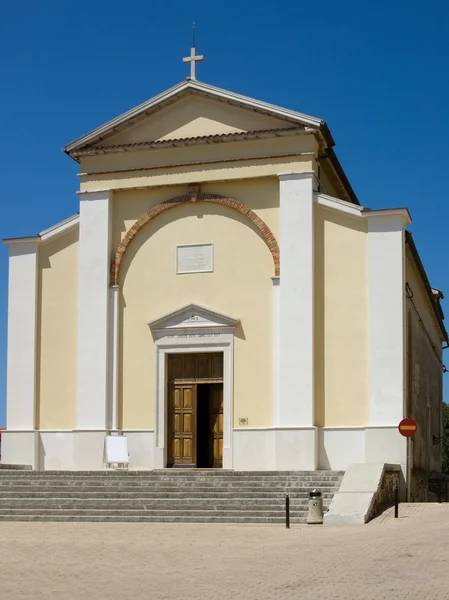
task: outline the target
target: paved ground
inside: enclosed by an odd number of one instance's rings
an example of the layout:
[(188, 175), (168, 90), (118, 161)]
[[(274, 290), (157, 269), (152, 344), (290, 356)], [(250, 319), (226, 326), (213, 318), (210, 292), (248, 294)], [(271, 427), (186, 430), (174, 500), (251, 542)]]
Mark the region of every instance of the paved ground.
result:
[(0, 523), (0, 600), (47, 598), (68, 600), (84, 598), (116, 600), (141, 599), (155, 600), (276, 599), (377, 599), (437, 600), (449, 598), (449, 505), (401, 505), (401, 519), (395, 520), (388, 514), (366, 526), (339, 527), (297, 526), (290, 530), (269, 526), (192, 525), (29, 523)]

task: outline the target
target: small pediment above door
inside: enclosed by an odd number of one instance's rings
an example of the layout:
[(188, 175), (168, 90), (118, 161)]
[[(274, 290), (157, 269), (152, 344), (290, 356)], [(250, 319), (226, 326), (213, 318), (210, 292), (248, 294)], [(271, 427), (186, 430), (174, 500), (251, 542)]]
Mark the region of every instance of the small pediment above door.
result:
[(160, 317), (148, 323), (152, 331), (185, 329), (216, 328), (228, 328), (231, 330), (235, 328), (240, 320), (229, 316), (192, 303)]

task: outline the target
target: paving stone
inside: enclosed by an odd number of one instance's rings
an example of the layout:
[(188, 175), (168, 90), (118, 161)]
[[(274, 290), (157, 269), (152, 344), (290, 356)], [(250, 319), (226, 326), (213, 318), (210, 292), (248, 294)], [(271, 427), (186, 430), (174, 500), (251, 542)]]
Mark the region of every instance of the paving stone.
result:
[(28, 600), (58, 598), (77, 600), (81, 598), (137, 600), (232, 600), (335, 600), (441, 600), (449, 598), (449, 505), (402, 505), (399, 519), (395, 520), (389, 510), (369, 525), (344, 527), (299, 525), (287, 530), (281, 526), (118, 523), (0, 523), (0, 596), (2, 600)]

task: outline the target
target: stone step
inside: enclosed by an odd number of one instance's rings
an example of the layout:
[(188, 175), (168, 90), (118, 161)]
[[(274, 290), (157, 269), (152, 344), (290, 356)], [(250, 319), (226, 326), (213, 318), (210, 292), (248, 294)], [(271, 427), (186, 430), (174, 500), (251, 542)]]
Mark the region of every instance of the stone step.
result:
[[(186, 498), (166, 499), (147, 498), (143, 499), (88, 499), (74, 498), (70, 499), (64, 498), (37, 498), (15, 499), (0, 500), (0, 511), (11, 508), (37, 508), (41, 507), (50, 508), (55, 507), (62, 508), (66, 507), (95, 508), (102, 509), (113, 508), (127, 509), (168, 507), (175, 509), (180, 509), (215, 508), (213, 509), (240, 507), (247, 509), (248, 507), (263, 508), (269, 507), (284, 510), (285, 504), (285, 498), (224, 498), (190, 499)], [(308, 507), (308, 499), (291, 498), (290, 503), (291, 508)]]
[[(285, 527), (285, 516), (267, 517), (256, 517), (252, 516), (238, 517), (234, 516), (230, 517), (214, 515), (215, 516), (200, 516), (194, 517), (182, 515), (182, 516), (118, 516), (106, 516), (102, 515), (90, 516), (68, 515), (40, 515), (0, 515), (0, 522), (20, 521), (51, 522), (122, 522), (155, 523), (176, 523), (237, 524), (260, 525), (271, 524)], [(290, 522), (292, 525), (306, 523), (307, 517), (291, 517)]]
[[(46, 514), (59, 515), (99, 516), (178, 516), (197, 517), (206, 516), (209, 514), (220, 516), (229, 516), (242, 517), (246, 516), (263, 517), (273, 517), (285, 515), (285, 511), (273, 509), (253, 509), (244, 510), (237, 508), (232, 508), (218, 511), (213, 508), (199, 510), (191, 509), (187, 510), (167, 509), (106, 509), (98, 510), (94, 509), (68, 508), (59, 509), (55, 508), (48, 508), (33, 509), (29, 508), (5, 509), (0, 511), (0, 515), (8, 516), (21, 515), (44, 515)], [(293, 510), (292, 508), (291, 515), (297, 517), (307, 516), (307, 511), (303, 509)]]
[(116, 492), (132, 494), (150, 494), (160, 493), (169, 495), (172, 493), (181, 492), (185, 494), (201, 493), (204, 494), (223, 494), (228, 493), (239, 494), (243, 493), (262, 494), (267, 493), (281, 495), (285, 493), (294, 494), (308, 494), (312, 489), (316, 489), (322, 492), (335, 492), (341, 486), (315, 485), (296, 486), (284, 485), (259, 487), (253, 486), (223, 486), (219, 487), (191, 486), (186, 487), (182, 486), (140, 486), (136, 488), (125, 486), (106, 486), (100, 485), (78, 486), (74, 485), (58, 486), (12, 486), (0, 489), (0, 498), (5, 494), (10, 494), (15, 492), (34, 493), (45, 493), (47, 492), (64, 494), (72, 494), (74, 493), (85, 494), (97, 492), (106, 494)]
[[(0, 515), (14, 515), (27, 514), (31, 515), (48, 514), (78, 514), (91, 516), (101, 514), (140, 516), (151, 515), (161, 516), (166, 515), (193, 515), (198, 516), (212, 514), (228, 516), (244, 514), (253, 515), (285, 515), (285, 509), (276, 505), (239, 507), (238, 505), (224, 506), (200, 507), (194, 507), (188, 505), (175, 507), (169, 506), (135, 506), (123, 508), (115, 506), (108, 507), (60, 506), (14, 507), (0, 509)], [(302, 506), (293, 506), (290, 510), (290, 516), (296, 516), (307, 515), (308, 511), (306, 505)]]
[[(32, 488), (16, 489), (5, 492), (0, 492), (0, 499), (19, 498), (34, 498), (38, 497), (47, 498), (154, 498), (241, 498), (285, 498), (286, 493), (292, 498), (308, 498), (310, 489), (296, 488), (256, 490), (249, 488), (238, 490), (228, 488), (224, 489), (206, 490), (199, 488), (186, 490), (180, 489), (176, 490), (152, 489), (132, 490), (112, 489), (100, 487), (96, 488), (84, 489), (74, 488), (47, 488), (43, 490)], [(323, 496), (333, 497), (336, 488), (318, 488)]]
[(303, 477), (312, 475), (323, 476), (329, 475), (342, 477), (345, 471), (332, 471), (328, 470), (308, 471), (236, 471), (221, 469), (164, 469), (162, 470), (134, 470), (130, 471), (126, 470), (75, 471), (52, 471), (48, 470), (44, 471), (0, 471), (0, 478), (11, 477), (24, 477), (29, 478), (46, 476), (44, 477), (99, 477), (97, 476), (110, 477), (135, 478), (152, 476), (157, 477), (190, 477), (199, 475), (211, 477), (231, 476), (234, 477), (249, 477), (254, 478), (267, 476), (274, 477), (294, 476)]
[(238, 478), (250, 478), (255, 479), (259, 478), (286, 477), (320, 477), (333, 476), (340, 477), (344, 475), (340, 472), (336, 471), (283, 472), (279, 471), (260, 472), (252, 471), (237, 472), (221, 470), (211, 471), (192, 469), (172, 470), (168, 469), (166, 472), (146, 471), (121, 471), (117, 470), (111, 471), (104, 470), (83, 472), (77, 471), (63, 471), (59, 472), (43, 471), (0, 471), (0, 479), (15, 478), (21, 478), (25, 479), (46, 477), (47, 478), (54, 478), (71, 476), (74, 478), (90, 478), (105, 477), (126, 479), (155, 478), (159, 479), (168, 478), (184, 478), (207, 477), (211, 479), (227, 477)]
[(11, 476), (0, 475), (0, 520), (46, 521), (161, 522), (283, 523), (285, 519), (285, 493), (290, 495), (291, 522), (304, 522), (307, 514), (309, 493), (313, 488), (322, 491), (325, 510), (330, 503), (341, 482), (342, 476), (341, 472), (262, 472), (254, 473), (217, 470), (212, 473), (199, 470), (167, 470), (146, 472), (42, 472), (22, 471)]
[[(285, 493), (282, 491), (269, 491), (255, 492), (254, 490), (244, 491), (240, 490), (236, 491), (223, 490), (205, 491), (195, 490), (186, 492), (184, 491), (157, 491), (153, 490), (133, 492), (135, 491), (129, 491), (105, 490), (101, 488), (92, 488), (95, 490), (81, 491), (77, 489), (69, 491), (65, 488), (57, 488), (43, 491), (38, 491), (30, 489), (23, 491), (2, 491), (0, 494), (0, 499), (23, 498), (33, 498), (37, 497), (48, 498), (131, 498), (159, 498), (163, 499), (182, 498), (194, 499), (221, 498), (285, 498)], [(287, 490), (291, 498), (308, 498), (308, 491), (301, 490), (297, 491)], [(324, 498), (332, 498), (336, 489), (320, 488)]]
[[(260, 496), (270, 495), (276, 497), (284, 496), (287, 492), (290, 496), (306, 497), (311, 490), (309, 487), (303, 488), (291, 488), (287, 487), (256, 489), (248, 487), (239, 489), (233, 488), (214, 488), (216, 489), (194, 488), (185, 489), (179, 488), (142, 488), (138, 490), (132, 490), (120, 488), (109, 488), (92, 486), (91, 488), (64, 487), (58, 488), (54, 488), (50, 487), (42, 489), (32, 488), (14, 488), (0, 491), (0, 498), (7, 497), (25, 495), (36, 495), (43, 494), (58, 497), (71, 497), (74, 495), (88, 496), (92, 494), (98, 496), (104, 495), (106, 497), (116, 494), (123, 494), (125, 498), (133, 495), (147, 497), (156, 495), (166, 497), (171, 497), (172, 495), (181, 494), (193, 497), (198, 496), (216, 496), (231, 495), (243, 497), (247, 495)], [(316, 489), (324, 494), (334, 494), (339, 488), (316, 487)]]
[(15, 489), (37, 489), (44, 491), (47, 489), (70, 489), (74, 488), (85, 489), (89, 489), (96, 488), (126, 490), (138, 492), (140, 490), (151, 489), (155, 490), (160, 489), (174, 489), (191, 490), (199, 488), (207, 490), (224, 489), (231, 489), (235, 490), (244, 489), (253, 489), (262, 491), (268, 489), (282, 489), (286, 488), (295, 489), (309, 490), (321, 488), (338, 489), (341, 485), (341, 481), (283, 481), (259, 483), (254, 483), (247, 481), (238, 483), (230, 481), (213, 484), (203, 481), (183, 483), (185, 482), (141, 482), (138, 484), (130, 484), (122, 482), (108, 482), (92, 480), (93, 481), (79, 483), (71, 481), (27, 482), (11, 482), (7, 484), (0, 485), (0, 492)]
[(260, 479), (295, 478), (301, 479), (308, 478), (324, 478), (328, 477), (339, 478), (343, 476), (340, 472), (324, 471), (313, 471), (305, 473), (293, 472), (277, 472), (273, 471), (265, 473), (255, 472), (242, 472), (240, 473), (228, 472), (220, 470), (213, 475), (205, 471), (190, 470), (187, 469), (179, 471), (172, 471), (168, 470), (167, 473), (162, 474), (151, 471), (132, 471), (128, 472), (112, 471), (88, 472), (66, 471), (55, 474), (47, 471), (20, 471), (12, 475), (9, 471), (4, 472), (0, 471), (0, 481), (11, 479), (22, 479), (26, 480), (35, 479), (65, 479), (69, 477), (73, 479), (96, 479), (101, 478), (106, 479), (127, 480), (152, 479), (156, 480), (173, 479), (179, 480), (183, 479), (187, 480), (199, 478), (205, 478), (210, 480), (219, 479), (247, 479), (256, 480)]
[(41, 481), (45, 482), (50, 481), (71, 481), (78, 482), (101, 481), (113, 482), (131, 485), (138, 485), (142, 482), (166, 483), (171, 482), (180, 482), (184, 484), (188, 484), (197, 481), (205, 481), (212, 485), (225, 481), (232, 481), (237, 484), (245, 481), (255, 483), (262, 483), (276, 481), (341, 481), (341, 477), (337, 475), (329, 475), (317, 476), (311, 475), (307, 476), (265, 477), (235, 477), (231, 476), (209, 477), (202, 476), (180, 477), (175, 476), (169, 477), (141, 477), (137, 478), (129, 477), (105, 477), (100, 475), (96, 477), (71, 477), (66, 475), (65, 477), (47, 477), (43, 476), (39, 477), (0, 477), (0, 485), (11, 482), (18, 481), (37, 482)]
[(4, 481), (0, 483), (0, 490), (6, 488), (18, 486), (42, 487), (49, 486), (85, 487), (94, 486), (107, 486), (136, 488), (148, 486), (170, 488), (168, 487), (185, 488), (200, 486), (206, 488), (231, 487), (238, 488), (250, 486), (255, 488), (274, 487), (311, 487), (319, 485), (322, 486), (340, 486), (341, 480), (335, 479), (319, 479), (311, 480), (307, 479), (299, 480), (278, 480), (264, 481), (236, 480), (210, 481), (198, 479), (199, 480), (179, 481), (153, 481), (149, 480), (131, 481), (116, 481), (96, 479), (77, 481), (69, 479), (65, 480), (39, 480), (29, 481), (25, 480), (9, 481)]

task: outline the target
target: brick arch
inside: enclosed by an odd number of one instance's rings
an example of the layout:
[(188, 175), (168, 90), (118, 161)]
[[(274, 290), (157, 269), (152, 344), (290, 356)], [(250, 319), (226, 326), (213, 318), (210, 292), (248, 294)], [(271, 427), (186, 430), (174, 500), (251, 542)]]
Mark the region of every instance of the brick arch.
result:
[(218, 204), (228, 207), (246, 216), (255, 226), (261, 234), (272, 255), (274, 266), (274, 275), (279, 277), (280, 271), (280, 253), (278, 244), (272, 232), (263, 220), (253, 211), (248, 207), (242, 203), (231, 198), (213, 194), (201, 193), (197, 192), (191, 187), (188, 194), (176, 197), (165, 201), (155, 206), (146, 213), (140, 217), (124, 236), (117, 249), (111, 267), (111, 285), (118, 286), (121, 265), (125, 254), (129, 245), (143, 227), (159, 215), (164, 212), (182, 204), (191, 203), (199, 203), (204, 202)]

